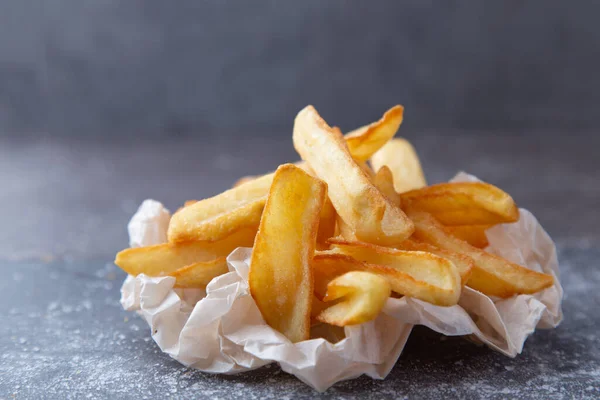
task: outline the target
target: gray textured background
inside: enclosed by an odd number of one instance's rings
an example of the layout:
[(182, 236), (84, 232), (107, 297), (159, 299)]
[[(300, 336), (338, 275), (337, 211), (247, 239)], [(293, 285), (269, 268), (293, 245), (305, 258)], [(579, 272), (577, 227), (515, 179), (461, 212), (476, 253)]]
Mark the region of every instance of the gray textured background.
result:
[[(378, 399), (382, 398), (593, 399), (600, 398), (600, 290), (600, 209), (599, 119), (595, 111), (600, 99), (600, 2), (588, 1), (415, 1), (304, 1), (31, 0), (0, 0), (0, 322), (0, 399), (127, 398), (303, 398)], [(321, 396), (275, 366), (236, 376), (209, 375), (188, 369), (168, 358), (151, 340), (150, 328), (136, 315), (123, 311), (118, 301), (123, 274), (112, 263), (115, 252), (127, 246), (126, 223), (144, 197), (157, 198), (174, 211), (187, 199), (209, 197), (227, 188), (242, 175), (263, 173), (298, 157), (291, 144), (292, 117), (305, 105), (312, 102), (329, 122), (348, 129), (377, 118), (386, 107), (399, 102), (406, 106), (406, 120), (401, 132), (415, 143), (430, 183), (445, 181), (462, 168), (510, 192), (519, 205), (532, 211), (556, 241), (565, 291), (563, 324), (555, 330), (537, 332), (526, 342), (523, 354), (513, 360), (458, 338), (444, 338), (422, 327), (415, 330), (396, 366), (383, 382), (364, 377), (340, 383)]]
[(599, 124), (594, 112), (600, 100), (600, 24), (600, 1), (439, 1), (324, 1), (310, 0), (291, 2), (260, 1), (64, 0), (0, 0), (0, 134), (93, 135), (186, 135), (289, 134), (295, 112), (312, 102), (329, 121), (348, 129), (377, 117), (386, 107), (399, 102), (406, 106), (406, 130), (420, 131), (425, 129), (523, 133), (530, 130), (593, 131)]

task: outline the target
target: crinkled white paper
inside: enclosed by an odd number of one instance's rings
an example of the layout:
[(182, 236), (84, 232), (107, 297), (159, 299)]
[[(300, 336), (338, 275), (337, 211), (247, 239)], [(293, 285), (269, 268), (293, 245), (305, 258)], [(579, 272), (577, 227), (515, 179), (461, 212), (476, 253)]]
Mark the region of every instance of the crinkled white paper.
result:
[(128, 230), (130, 247), (140, 247), (152, 244), (159, 244), (167, 241), (167, 233), (169, 222), (171, 217), (169, 211), (161, 203), (154, 200), (148, 199), (143, 202), (128, 224)]
[[(506, 299), (493, 299), (470, 288), (464, 287), (458, 306), (441, 307), (411, 298), (389, 299), (382, 313), (373, 321), (358, 326), (344, 327), (345, 338), (335, 344), (325, 340), (336, 335), (331, 331), (314, 332), (318, 338), (294, 344), (266, 324), (249, 292), (247, 282), (251, 249), (239, 248), (228, 257), (229, 273), (214, 278), (205, 290), (173, 288), (175, 279), (171, 277), (130, 276), (123, 282), (121, 303), (125, 309), (138, 312), (151, 327), (153, 338), (162, 350), (183, 364), (206, 372), (231, 374), (253, 369), (275, 361), (281, 368), (321, 392), (339, 381), (365, 374), (381, 380), (389, 373), (402, 351), (414, 324), (420, 324), (446, 335), (469, 335), (512, 358), (521, 352), (526, 338), (537, 328), (557, 327), (562, 318), (561, 303), (563, 291), (558, 278), (558, 265), (554, 243), (530, 212), (521, 208), (521, 219), (516, 223), (495, 226), (486, 232), (490, 245), (487, 250), (534, 270), (551, 274), (556, 278), (554, 286), (534, 295), (521, 295)], [(131, 246), (146, 246), (165, 242), (170, 213), (158, 202), (146, 199), (128, 225)], [(472, 176), (461, 173), (453, 181), (477, 180)]]

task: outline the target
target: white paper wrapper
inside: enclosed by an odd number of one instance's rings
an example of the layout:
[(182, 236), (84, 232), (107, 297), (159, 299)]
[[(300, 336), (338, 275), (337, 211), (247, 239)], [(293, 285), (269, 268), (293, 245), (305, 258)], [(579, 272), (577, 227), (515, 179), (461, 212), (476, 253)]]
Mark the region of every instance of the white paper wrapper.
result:
[[(471, 335), (495, 350), (512, 357), (520, 353), (526, 338), (537, 328), (557, 327), (562, 318), (561, 304), (563, 291), (558, 278), (558, 265), (554, 243), (530, 212), (522, 209), (520, 222), (496, 226), (486, 232), (490, 245), (487, 250), (532, 269), (552, 274), (555, 278), (554, 286), (534, 295), (521, 295), (506, 299), (493, 299), (469, 288), (464, 288), (458, 306), (440, 307), (411, 298), (389, 299), (382, 313), (372, 322), (345, 328), (345, 338), (335, 343), (325, 340), (336, 335), (333, 331), (312, 332), (321, 337), (294, 344), (265, 324), (249, 292), (247, 283), (250, 249), (239, 248), (228, 257), (230, 272), (212, 280), (205, 291), (192, 289), (174, 289), (174, 277), (129, 276), (123, 284), (121, 302), (125, 309), (138, 312), (152, 328), (152, 336), (161, 349), (184, 365), (213, 373), (235, 373), (253, 369), (275, 361), (284, 369), (320, 392), (337, 382), (364, 374), (381, 380), (389, 373), (402, 351), (414, 324), (420, 324), (446, 335)], [(132, 246), (145, 246), (165, 242), (169, 212), (158, 202), (146, 199), (128, 226)], [(453, 181), (477, 180), (461, 172)]]
[(140, 247), (152, 244), (159, 244), (167, 241), (167, 235), (168, 225), (171, 217), (169, 211), (161, 203), (154, 200), (148, 199), (143, 202), (128, 224), (128, 230), (130, 247)]

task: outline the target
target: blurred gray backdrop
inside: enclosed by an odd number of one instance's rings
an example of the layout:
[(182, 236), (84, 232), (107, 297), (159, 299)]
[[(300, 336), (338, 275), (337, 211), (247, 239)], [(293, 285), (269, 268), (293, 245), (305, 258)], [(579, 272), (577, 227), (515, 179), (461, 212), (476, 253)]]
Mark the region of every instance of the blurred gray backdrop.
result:
[(592, 131), (600, 126), (596, 109), (600, 101), (600, 1), (345, 1), (135, 0), (0, 0), (0, 135), (66, 135), (71, 136), (116, 135), (289, 135), (295, 113), (308, 103), (314, 104), (328, 121), (348, 130), (378, 117), (388, 107), (398, 102), (406, 106), (404, 129), (522, 133), (533, 130)]

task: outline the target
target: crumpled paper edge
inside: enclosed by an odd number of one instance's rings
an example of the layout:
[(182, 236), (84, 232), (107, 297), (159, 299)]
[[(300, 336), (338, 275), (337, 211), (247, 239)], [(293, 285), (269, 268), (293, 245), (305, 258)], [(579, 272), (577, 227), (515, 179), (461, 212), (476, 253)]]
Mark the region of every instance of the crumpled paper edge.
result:
[[(382, 380), (394, 366), (414, 325), (419, 323), (445, 335), (469, 335), (511, 358), (521, 353), (526, 337), (536, 329), (556, 327), (562, 319), (561, 303), (563, 292), (560, 284), (555, 245), (531, 213), (521, 208), (521, 220), (516, 223), (497, 226), (485, 232), (491, 245), (487, 250), (532, 269), (552, 274), (556, 278), (554, 286), (534, 295), (521, 295), (506, 299), (493, 299), (469, 288), (464, 288), (458, 306), (441, 307), (410, 298), (389, 298), (383, 311), (375, 320), (364, 324), (344, 328), (346, 337), (335, 344), (320, 338), (293, 344), (282, 335), (265, 324), (248, 290), (247, 277), (249, 265), (250, 249), (239, 248), (228, 257), (229, 272), (212, 280), (206, 289), (173, 289), (175, 279), (171, 277), (128, 276), (122, 286), (121, 305), (127, 310), (135, 311), (143, 317), (151, 328), (153, 338), (162, 350), (183, 364), (206, 372), (232, 374), (258, 368), (272, 362), (277, 362), (283, 370), (294, 375), (318, 391), (323, 391), (337, 382), (364, 374)], [(165, 242), (170, 213), (158, 202), (146, 199), (129, 224), (131, 246), (145, 246)], [(471, 175), (459, 173), (453, 181), (478, 180)]]

